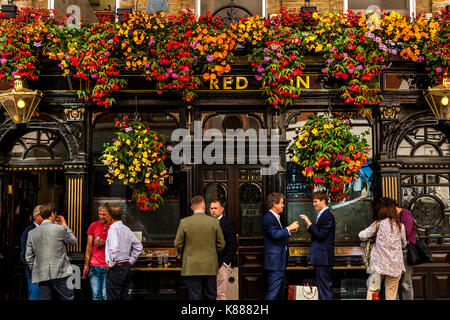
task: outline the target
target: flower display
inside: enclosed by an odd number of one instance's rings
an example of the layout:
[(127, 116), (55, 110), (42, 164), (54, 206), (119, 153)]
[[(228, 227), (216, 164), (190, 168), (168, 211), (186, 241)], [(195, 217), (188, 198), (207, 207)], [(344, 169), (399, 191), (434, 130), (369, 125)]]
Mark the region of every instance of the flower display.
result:
[(96, 23), (82, 22), (79, 28), (70, 28), (53, 11), (19, 8), (17, 17), (12, 19), (0, 19), (0, 78), (10, 81), (17, 75), (32, 81), (39, 77), (40, 69), (39, 59), (46, 56), (58, 62), (63, 74), (81, 79), (84, 83), (77, 95), (86, 101), (109, 107), (114, 103), (113, 94), (128, 84), (119, 71), (126, 70), (145, 75), (148, 80), (156, 83), (156, 88), (159, 95), (165, 90), (176, 91), (184, 102), (192, 101), (196, 96), (195, 91), (202, 86), (202, 81), (213, 79), (231, 71), (232, 58), (238, 45), (246, 49), (257, 80), (261, 81), (268, 104), (277, 108), (289, 106), (300, 97), (301, 91), (296, 84), (295, 77), (300, 75), (304, 67), (304, 55), (319, 55), (323, 57), (323, 65), (320, 69), (326, 81), (332, 80), (339, 85), (342, 100), (347, 104), (359, 107), (359, 112), (364, 116), (371, 115), (371, 106), (379, 105), (383, 98), (380, 92), (380, 73), (391, 66), (390, 59), (394, 56), (423, 65), (429, 76), (429, 86), (440, 84), (450, 65), (449, 34), (449, 15), (446, 9), (431, 15), (423, 13), (411, 18), (394, 12), (368, 15), (349, 11), (345, 14), (325, 12), (321, 13), (296, 12), (282, 7), (277, 14), (268, 19), (257, 16), (244, 18), (228, 27), (223, 25), (217, 17), (212, 17), (209, 13), (198, 18), (189, 10), (181, 12), (177, 15), (167, 15), (163, 12), (148, 14), (139, 12), (129, 15), (125, 21), (117, 24), (103, 20)]
[(335, 119), (331, 119), (321, 115), (319, 116), (313, 115), (307, 123), (303, 126), (289, 149), (293, 162), (301, 168), (303, 176), (312, 188), (317, 187), (323, 187), (329, 190), (331, 200), (340, 201), (347, 198), (348, 190), (345, 190), (345, 186), (358, 178), (358, 172), (367, 161), (367, 156), (369, 152), (369, 145), (364, 137), (369, 132), (363, 132), (360, 137), (351, 132), (351, 127), (348, 121)]
[[(49, 10), (24, 8), (19, 10), (16, 17), (12, 19), (0, 19), (0, 79), (5, 79), (12, 82), (15, 75), (21, 76), (23, 79), (34, 80), (38, 79), (40, 73), (39, 64), (39, 57), (45, 52), (54, 48), (54, 45), (60, 42), (60, 38), (52, 34), (51, 29), (63, 23), (63, 19), (58, 18)], [(0, 17), (6, 14), (0, 13)]]
[(127, 115), (123, 121), (117, 121), (115, 125), (120, 129), (112, 144), (105, 144), (105, 149), (100, 159), (107, 168), (108, 172), (105, 176), (109, 184), (116, 180), (121, 181), (124, 185), (128, 185), (133, 190), (133, 199), (141, 210), (145, 210), (156, 211), (163, 203), (162, 193), (167, 190), (164, 179), (168, 178), (168, 171), (164, 161), (167, 157), (168, 151), (165, 141), (165, 136), (150, 130), (148, 126), (137, 120), (129, 119)]

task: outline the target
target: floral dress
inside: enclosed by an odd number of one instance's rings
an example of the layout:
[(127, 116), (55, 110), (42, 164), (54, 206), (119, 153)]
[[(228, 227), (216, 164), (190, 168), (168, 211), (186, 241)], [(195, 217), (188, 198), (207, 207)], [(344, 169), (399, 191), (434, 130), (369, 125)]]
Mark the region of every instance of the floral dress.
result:
[(367, 228), (359, 233), (359, 238), (363, 241), (365, 241), (375, 234), (376, 230), (376, 224), (379, 223), (379, 227), (376, 238), (375, 244), (371, 252), (370, 263), (370, 269), (371, 269), (379, 274), (394, 277), (400, 276), (405, 270), (403, 258), (402, 248), (406, 246), (407, 244), (404, 226), (401, 223), (401, 229), (399, 233), (398, 226), (387, 218), (379, 222), (373, 223)]

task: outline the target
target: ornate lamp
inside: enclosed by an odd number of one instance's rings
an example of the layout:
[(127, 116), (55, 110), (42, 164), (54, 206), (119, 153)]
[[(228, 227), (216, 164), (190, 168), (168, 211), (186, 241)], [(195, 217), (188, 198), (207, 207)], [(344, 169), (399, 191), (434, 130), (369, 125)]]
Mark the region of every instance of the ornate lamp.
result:
[(450, 111), (449, 104), (450, 92), (449, 79), (446, 73), (443, 80), (442, 84), (429, 89), (424, 92), (425, 97), (433, 113), (438, 120), (450, 121)]
[(30, 120), (34, 113), (41, 99), (42, 95), (38, 90), (34, 91), (23, 87), (23, 81), (20, 76), (15, 76), (14, 84), (14, 88), (7, 90), (0, 94), (0, 102), (6, 111), (13, 120), (15, 124), (27, 124)]

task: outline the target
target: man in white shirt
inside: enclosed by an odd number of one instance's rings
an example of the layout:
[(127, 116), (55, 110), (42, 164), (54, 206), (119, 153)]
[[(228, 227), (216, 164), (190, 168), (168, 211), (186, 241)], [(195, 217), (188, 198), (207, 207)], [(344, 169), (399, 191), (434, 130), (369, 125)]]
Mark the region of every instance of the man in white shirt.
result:
[(306, 215), (300, 215), (300, 218), (306, 222), (307, 230), (311, 235), (310, 260), (315, 269), (317, 284), (319, 295), (319, 300), (333, 300), (333, 292), (332, 287), (333, 283), (332, 278), (332, 269), (334, 265), (335, 226), (335, 218), (327, 206), (329, 198), (326, 190), (320, 190), (312, 193), (313, 206), (318, 213), (316, 223), (313, 224)]
[(297, 232), (299, 227), (298, 221), (294, 221), (288, 227), (282, 227), (280, 216), (284, 209), (284, 204), (285, 196), (279, 193), (273, 192), (267, 198), (267, 207), (270, 209), (264, 217), (262, 222), (264, 243), (264, 260), (263, 269), (267, 271), (267, 290), (264, 300), (277, 300), (283, 298), (283, 290), (285, 279), (285, 273), (287, 258), (287, 253), (288, 239), (292, 233)]
[(236, 230), (233, 222), (229, 219), (223, 216), (224, 208), (220, 199), (213, 199), (210, 204), (210, 212), (212, 217), (219, 219), (220, 226), (225, 240), (225, 248), (218, 253), (219, 271), (216, 279), (217, 281), (217, 300), (227, 300), (227, 287), (228, 277), (231, 267), (232, 260), (236, 253), (237, 247), (237, 243)]
[(105, 260), (108, 266), (106, 278), (106, 288), (108, 300), (130, 300), (128, 293), (130, 284), (131, 272), (131, 267), (136, 261), (143, 249), (142, 244), (131, 230), (121, 222), (122, 216), (122, 210), (120, 206), (111, 204), (110, 208), (111, 224), (108, 233), (105, 249)]

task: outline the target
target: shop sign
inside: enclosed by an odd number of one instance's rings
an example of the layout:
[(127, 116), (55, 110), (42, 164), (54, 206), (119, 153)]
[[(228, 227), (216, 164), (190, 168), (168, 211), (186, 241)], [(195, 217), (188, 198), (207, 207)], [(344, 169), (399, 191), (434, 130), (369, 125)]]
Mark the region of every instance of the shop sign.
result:
[[(210, 79), (207, 81), (205, 81), (202, 90), (213, 90), (236, 91), (246, 91), (261, 90), (265, 88), (265, 84), (260, 81), (256, 80), (254, 75), (229, 75), (225, 76), (221, 76), (214, 79)], [(298, 76), (293, 79), (292, 82), (297, 88), (310, 89), (314, 88), (317, 89), (322, 89), (322, 85), (318, 82), (319, 78), (319, 75), (304, 75), (302, 76)]]

